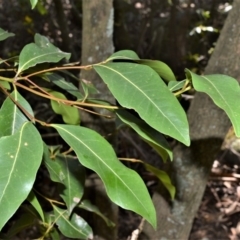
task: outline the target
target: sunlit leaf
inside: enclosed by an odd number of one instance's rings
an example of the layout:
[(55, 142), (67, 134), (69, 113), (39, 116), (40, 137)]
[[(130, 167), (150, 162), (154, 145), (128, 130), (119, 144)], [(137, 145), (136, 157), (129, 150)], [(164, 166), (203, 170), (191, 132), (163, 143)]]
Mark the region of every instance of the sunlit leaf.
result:
[(29, 202), (35, 209), (38, 213), (44, 223), (44, 216), (42, 208), (38, 200), (33, 191), (31, 191), (27, 198), (27, 199)]
[(38, 0), (30, 0), (31, 5), (32, 9), (34, 9), (38, 2)]
[(58, 62), (64, 58), (69, 59), (71, 54), (63, 52), (52, 44), (46, 37), (42, 36), (39, 34), (35, 34), (34, 41), (35, 39), (35, 43), (31, 43), (26, 45), (22, 50), (19, 57), (19, 67), (17, 72), (17, 76), (18, 75), (23, 71), (40, 63), (51, 62), (55, 63)]
[(114, 227), (115, 225), (112, 221), (108, 219), (105, 215), (101, 213), (97, 206), (93, 205), (89, 200), (84, 200), (77, 206), (88, 211), (93, 212), (102, 218), (106, 223), (108, 227)]
[(172, 152), (169, 145), (167, 141), (162, 134), (158, 132), (154, 129), (152, 128), (143, 121), (125, 110), (119, 109), (121, 110), (115, 110), (117, 115), (122, 121), (133, 129), (141, 136), (143, 140), (150, 144), (159, 154), (163, 159), (165, 162), (169, 157), (172, 161)]
[[(59, 102), (51, 99), (51, 106), (55, 113), (62, 115), (63, 121), (68, 124), (79, 125), (80, 121), (80, 117), (79, 110), (76, 108), (69, 105), (64, 104), (63, 102)], [(52, 91), (49, 93), (55, 97), (65, 100), (67, 99), (64, 94), (54, 91)]]
[(190, 145), (189, 130), (186, 114), (178, 101), (155, 71), (148, 66), (131, 63), (106, 63), (108, 64), (94, 66), (94, 68), (108, 86), (109, 89), (120, 104), (124, 107), (135, 110), (140, 116), (144, 120), (153, 128), (162, 133), (170, 136), (178, 140), (186, 145)]
[(12, 215), (14, 214), (21, 204), (27, 197), (31, 190), (36, 177), (36, 174), (41, 162), (42, 158), (42, 152), (43, 152), (41, 136), (31, 122), (25, 122), (19, 131), (14, 134), (10, 136), (0, 138), (0, 179), (1, 177), (0, 186), (0, 210), (1, 214), (0, 223), (0, 231), (2, 228)]
[[(1, 108), (0, 113), (0, 137), (5, 136), (11, 135), (13, 134), (20, 129), (25, 122), (29, 120), (27, 118), (18, 107), (11, 99), (9, 96), (4, 102)], [(11, 97), (32, 116), (34, 116), (33, 110), (32, 109), (28, 102), (21, 96), (19, 92), (15, 91), (11, 92)]]
[(130, 50), (123, 50), (119, 51), (115, 53), (112, 54), (107, 60), (107, 61), (118, 60), (138, 60), (139, 58), (138, 56), (134, 51)]
[(238, 100), (240, 99), (240, 88), (239, 84), (237, 80), (231, 77), (224, 75), (217, 74), (211, 75), (200, 76), (186, 69), (187, 77), (191, 79), (194, 87), (197, 91), (205, 93), (209, 95), (217, 106), (224, 110), (230, 119), (234, 128), (236, 136), (240, 138), (240, 105)]
[(161, 61), (156, 60), (140, 59), (141, 60), (136, 60), (135, 62), (146, 65), (150, 67), (159, 74), (159, 76), (168, 82), (172, 81), (176, 81), (176, 78), (174, 74), (168, 65)]
[(123, 208), (131, 210), (141, 215), (155, 227), (156, 225), (156, 213), (151, 199), (144, 183), (138, 174), (124, 165), (118, 160), (112, 147), (103, 137), (96, 132), (90, 129), (78, 126), (55, 124), (50, 125), (55, 128), (61, 136), (75, 152), (80, 162), (86, 167), (96, 172), (102, 180), (105, 186), (108, 195), (111, 200)]
[(107, 61), (120, 60), (128, 60), (139, 63), (140, 64), (146, 65), (150, 67), (159, 74), (160, 78), (161, 77), (168, 82), (171, 81), (176, 81), (176, 78), (174, 74), (170, 68), (167, 64), (163, 62), (158, 60), (140, 59), (139, 58), (137, 54), (134, 51), (130, 50), (121, 50), (111, 55), (107, 60)]
[(0, 30), (0, 41), (2, 41), (10, 37), (11, 37), (16, 35), (13, 33), (8, 33), (10, 32), (3, 30), (1, 27)]
[(71, 238), (84, 239), (88, 240), (89, 239), (93, 239), (93, 235), (91, 227), (89, 226), (85, 220), (76, 214), (74, 213), (70, 220), (67, 211), (59, 208), (54, 205), (53, 206), (55, 215), (56, 223), (57, 224), (59, 229), (64, 236)]

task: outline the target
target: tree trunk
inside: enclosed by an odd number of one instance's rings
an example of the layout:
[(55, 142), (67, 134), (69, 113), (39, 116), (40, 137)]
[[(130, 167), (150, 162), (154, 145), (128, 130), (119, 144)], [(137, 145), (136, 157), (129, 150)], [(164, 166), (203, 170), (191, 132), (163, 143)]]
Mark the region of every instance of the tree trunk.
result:
[[(82, 1), (83, 18), (82, 45), (82, 65), (88, 65), (100, 62), (108, 58), (112, 54), (114, 49), (113, 44), (113, 5), (112, 0), (102, 0), (100, 1), (92, 0)], [(101, 212), (104, 214), (114, 222), (117, 223), (118, 207), (111, 202), (106, 193), (102, 183), (99, 179), (98, 184), (92, 186), (93, 191), (87, 198), (95, 197), (91, 200), (96, 203)], [(82, 124), (96, 131), (105, 136), (115, 131), (115, 122), (114, 118), (108, 119), (91, 114), (82, 111), (81, 114)], [(86, 80), (91, 82), (96, 87), (100, 94), (91, 95), (92, 97), (102, 99), (114, 104), (114, 99), (107, 87), (94, 70), (85, 71), (82, 71), (80, 76), (82, 80)], [(99, 237), (96, 239), (106, 239), (113, 240), (117, 238), (117, 228), (108, 228), (103, 220), (97, 216), (93, 216), (93, 226), (94, 233)], [(109, 111), (96, 109), (92, 110), (104, 115), (112, 115)], [(109, 140), (114, 144), (114, 136)]]
[[(153, 199), (157, 212), (158, 226), (155, 232), (150, 225), (146, 224), (140, 239), (184, 239), (188, 239), (191, 229), (193, 221), (199, 207), (206, 185), (213, 161), (219, 151), (225, 135), (230, 126), (230, 123), (225, 113), (215, 105), (207, 95), (202, 93), (197, 93), (194, 98), (188, 112), (188, 116), (190, 127), (191, 145), (189, 149), (179, 143), (174, 149), (174, 160), (171, 165), (171, 170), (170, 174), (173, 174), (174, 181), (177, 188), (177, 194), (176, 199), (172, 202), (168, 201), (164, 196), (160, 195), (161, 189), (153, 195)], [(240, 5), (240, 0), (235, 0), (233, 7), (225, 23), (213, 54), (204, 73), (207, 74), (212, 74), (216, 73), (229, 75), (240, 80), (240, 70), (239, 66), (240, 62), (239, 56), (240, 52), (240, 17), (239, 13)]]

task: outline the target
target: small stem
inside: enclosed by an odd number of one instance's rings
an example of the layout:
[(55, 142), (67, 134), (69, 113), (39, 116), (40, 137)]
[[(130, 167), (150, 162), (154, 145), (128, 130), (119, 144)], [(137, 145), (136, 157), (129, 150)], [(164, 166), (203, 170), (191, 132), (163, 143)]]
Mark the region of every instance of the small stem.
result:
[[(24, 77), (25, 79), (25, 77), (30, 78), (30, 77), (38, 75), (43, 73), (55, 71), (64, 70), (79, 69), (87, 69), (85, 70), (91, 69), (93, 65), (88, 65), (86, 66), (70, 66), (56, 67), (47, 69), (32, 73)], [(22, 77), (18, 77), (20, 78), (17, 78), (17, 80), (22, 79)]]
[(27, 81), (34, 86), (36, 86), (34, 87), (38, 89), (47, 95), (51, 96), (49, 93), (39, 86), (30, 80), (31, 79), (26, 78), (26, 82)]
[(12, 71), (16, 71), (16, 69), (14, 68), (10, 69), (12, 68), (8, 69), (0, 69), (0, 72)]
[(186, 89), (181, 89), (181, 90), (175, 93), (174, 92), (174, 96), (177, 96), (183, 93), (192, 89), (192, 87), (190, 86), (188, 87), (184, 88)]
[(34, 191), (35, 192), (47, 201), (52, 205), (54, 203), (58, 204), (59, 205), (65, 206), (65, 204), (61, 202), (51, 199), (43, 195), (35, 189), (33, 189)]
[(89, 103), (81, 102), (66, 100), (52, 96), (51, 94), (51, 96), (41, 93), (30, 88), (19, 83), (20, 82), (18, 82), (13, 83), (17, 86), (22, 88), (39, 96), (41, 96), (45, 98), (50, 99), (63, 103), (67, 105), (73, 106), (77, 105), (82, 106), (95, 107), (99, 108), (112, 109), (119, 109), (119, 107), (115, 106), (102, 105)]
[(0, 76), (0, 80), (6, 81), (12, 83), (13, 83), (14, 80), (12, 78), (8, 78)]

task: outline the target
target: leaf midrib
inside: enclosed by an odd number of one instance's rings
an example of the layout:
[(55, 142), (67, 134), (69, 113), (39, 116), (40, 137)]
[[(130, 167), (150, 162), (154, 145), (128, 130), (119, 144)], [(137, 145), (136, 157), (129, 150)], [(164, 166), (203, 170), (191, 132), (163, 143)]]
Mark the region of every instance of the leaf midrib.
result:
[(73, 228), (78, 232), (82, 234), (87, 237), (89, 236), (85, 234), (87, 233), (85, 233), (80, 229), (76, 228), (64, 215), (66, 212), (67, 214), (67, 210), (65, 210), (61, 213), (56, 207), (54, 209), (59, 213), (59, 217), (62, 217), (68, 224), (69, 225)]
[(218, 92), (218, 90), (215, 86), (206, 76), (201, 76), (206, 80), (207, 80), (209, 84), (213, 86), (213, 87), (217, 92), (220, 96), (227, 106), (229, 111), (230, 111), (230, 113), (234, 118), (234, 115), (230, 106), (226, 100), (225, 102), (225, 99), (221, 93), (219, 90)]
[(100, 156), (99, 156), (90, 148), (83, 142), (78, 138), (75, 135), (71, 134), (72, 133), (68, 131), (63, 128), (62, 128), (58, 125), (53, 124), (52, 126), (56, 126), (54, 127), (59, 128), (66, 132), (78, 141), (82, 143), (87, 149), (89, 149), (90, 153), (91, 151), (93, 155), (94, 155), (108, 168), (120, 181), (121, 183), (122, 181), (123, 185), (125, 185), (128, 190), (129, 188), (129, 190), (133, 195), (139, 202), (142, 205), (146, 212), (147, 212), (147, 210), (140, 200), (132, 191), (128, 186), (128, 184), (127, 186), (118, 175), (118, 174), (113, 171), (101, 158)]
[(177, 131), (183, 138), (184, 140), (184, 136), (182, 136), (181, 131), (178, 130), (178, 129), (171, 120), (172, 119), (170, 119), (163, 113), (161, 109), (159, 109), (157, 105), (150, 99), (152, 98), (150, 98), (139, 88), (133, 83), (127, 79), (124, 75), (117, 71), (113, 69), (108, 67), (105, 65), (101, 65), (99, 66), (104, 67), (118, 74), (119, 75), (127, 81), (137, 89), (152, 103), (159, 111), (165, 119), (167, 119), (169, 122)]
[[(18, 74), (23, 71), (27, 69), (24, 69), (24, 67), (32, 61), (37, 60), (35, 59), (39, 58), (53, 54), (54, 54), (58, 53), (54, 51), (55, 52), (52, 52), (36, 56), (37, 57), (32, 58), (24, 64), (18, 69)], [(59, 52), (60, 53), (66, 54), (67, 53)], [(39, 62), (40, 63), (36, 63), (34, 66), (37, 64), (41, 63)]]
[(28, 122), (26, 122), (25, 124), (24, 122), (22, 129), (20, 131), (19, 143), (17, 147), (17, 151), (15, 155), (14, 161), (12, 167), (12, 168), (9, 175), (8, 180), (2, 193), (2, 195), (0, 199), (0, 203), (1, 202), (7, 188), (10, 183), (11, 177), (17, 161), (18, 154), (20, 150), (20, 146), (22, 141), (22, 136), (24, 127), (25, 127)]

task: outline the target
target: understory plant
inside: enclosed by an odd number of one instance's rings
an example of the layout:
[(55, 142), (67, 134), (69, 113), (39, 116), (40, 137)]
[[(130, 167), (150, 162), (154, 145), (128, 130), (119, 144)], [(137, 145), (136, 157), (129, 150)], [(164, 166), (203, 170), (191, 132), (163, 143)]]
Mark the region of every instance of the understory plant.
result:
[[(153, 203), (146, 187), (138, 173), (124, 165), (121, 160), (140, 162), (161, 181), (168, 191), (173, 200), (176, 191), (167, 173), (140, 160), (125, 158), (119, 159), (110, 143), (102, 136), (94, 130), (81, 126), (81, 111), (87, 111), (93, 114), (100, 114), (88, 109), (102, 108), (109, 111), (110, 115), (114, 114), (123, 124), (131, 128), (160, 155), (164, 162), (173, 159), (172, 151), (166, 137), (170, 137), (188, 146), (190, 145), (189, 128), (186, 114), (179, 101), (181, 94), (191, 89), (208, 94), (217, 105), (224, 110), (232, 122), (236, 135), (240, 137), (240, 106), (236, 100), (240, 98), (240, 89), (237, 80), (225, 75), (212, 75), (200, 76), (186, 69), (186, 79), (177, 81), (171, 69), (164, 63), (159, 61), (140, 59), (135, 52), (128, 50), (119, 51), (100, 62), (86, 66), (58, 63), (62, 60), (68, 61), (71, 55), (62, 51), (53, 45), (46, 37), (36, 34), (34, 38), (34, 42), (26, 45), (17, 57), (6, 59), (0, 59), (0, 89), (5, 98), (2, 104), (0, 112), (0, 222), (1, 238), (11, 239), (14, 235), (27, 227), (40, 226), (42, 235), (38, 239), (50, 238), (60, 240), (59, 233), (69, 238), (86, 239), (93, 239), (93, 233), (91, 227), (79, 214), (77, 210), (83, 209), (94, 212), (104, 219), (107, 225), (113, 227), (113, 223), (102, 214), (90, 201), (83, 199), (85, 179), (85, 169), (89, 169), (95, 172), (103, 182), (108, 196), (112, 202), (125, 209), (133, 211), (140, 215), (156, 228), (156, 215)], [(120, 105), (114, 105), (101, 99), (95, 99), (91, 97), (91, 93), (96, 91), (95, 87), (72, 74), (71, 69), (96, 71)], [(48, 100), (54, 112), (62, 116), (63, 124), (40, 119), (35, 116), (35, 109), (23, 95), (29, 98), (34, 95)], [(58, 199), (51, 199), (38, 191), (34, 186), (41, 165), (48, 171), (51, 181), (58, 185)], [(40, 126), (47, 129), (53, 128), (69, 147), (69, 151), (57, 146), (47, 145), (43, 140), (38, 130)], [(0, 41), (15, 35), (0, 28)], [(52, 207), (45, 209), (40, 198), (45, 200)], [(13, 225), (7, 225), (13, 215), (15, 220)], [(54, 63), (54, 67), (47, 67), (49, 63)], [(132, 113), (129, 109), (134, 110), (139, 117)], [(111, 117), (106, 114), (100, 117), (106, 118)], [(77, 88), (80, 81), (82, 89)]]

